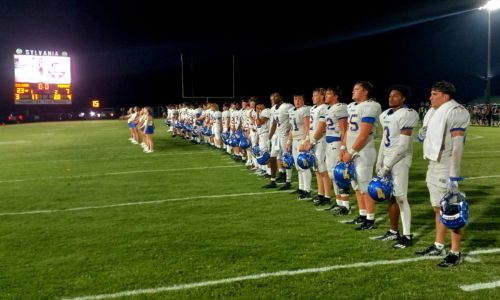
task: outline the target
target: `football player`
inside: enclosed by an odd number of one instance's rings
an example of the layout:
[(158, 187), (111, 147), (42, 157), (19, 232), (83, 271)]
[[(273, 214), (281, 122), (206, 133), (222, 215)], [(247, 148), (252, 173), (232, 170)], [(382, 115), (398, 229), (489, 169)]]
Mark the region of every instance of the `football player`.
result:
[(287, 151), (292, 153), (295, 166), (298, 172), (298, 178), (299, 186), (296, 192), (299, 194), (297, 198), (299, 200), (312, 200), (311, 191), (311, 183), (312, 175), (310, 169), (304, 169), (300, 168), (297, 162), (297, 158), (299, 153), (299, 148), (303, 145), (305, 138), (308, 134), (310, 123), (310, 108), (305, 105), (305, 98), (303, 94), (294, 95), (294, 102), (295, 108), (289, 111), (289, 119), (291, 127), (288, 138), (287, 147)]
[(343, 139), (341, 149), (342, 161), (347, 162), (353, 160), (356, 171), (356, 179), (352, 181), (352, 187), (356, 192), (356, 196), (359, 208), (359, 216), (347, 224), (362, 224), (355, 230), (366, 230), (374, 228), (375, 218), (375, 204), (367, 192), (368, 185), (372, 177), (373, 169), (376, 159), (375, 141), (376, 129), (375, 125), (381, 113), (381, 106), (376, 100), (370, 98), (374, 86), (370, 82), (364, 81), (357, 81), (353, 87), (352, 96), (353, 101), (348, 106), (348, 128), (345, 142)]
[[(378, 238), (379, 240), (388, 241), (396, 241), (393, 248), (406, 248), (412, 244), (411, 225), (411, 212), (407, 197), (409, 171), (412, 161), (413, 145), (412, 133), (419, 120), (419, 116), (417, 112), (405, 105), (405, 101), (409, 101), (411, 92), (410, 88), (402, 85), (395, 85), (389, 88), (389, 109), (385, 110), (380, 116), (380, 120), (383, 130), (382, 140), (380, 146), (376, 166), (377, 176), (382, 178), (387, 176), (391, 176), (393, 181), (393, 197), (388, 200), (388, 204), (390, 224), (390, 229), (385, 235)], [(403, 234), (401, 237), (398, 230), (399, 217), (400, 215), (403, 229)]]
[[(460, 166), (465, 139), (465, 133), (470, 121), (470, 116), (467, 110), (453, 99), (456, 90), (454, 85), (448, 82), (443, 81), (436, 83), (432, 86), (430, 100), (432, 108), (425, 115), (422, 128), (419, 133), (419, 140), (423, 140), (423, 156), (429, 162), (426, 180), (430, 196), (430, 201), (435, 213), (436, 234), (435, 242), (425, 250), (415, 253), (419, 255), (437, 256), (446, 254), (444, 247), (447, 227), (440, 221), (440, 201), (447, 192), (458, 193), (458, 182), (464, 179), (460, 175)], [(438, 266), (447, 267), (459, 264), (461, 260), (460, 246), (462, 235), (462, 228), (457, 229), (451, 229), (451, 250)]]

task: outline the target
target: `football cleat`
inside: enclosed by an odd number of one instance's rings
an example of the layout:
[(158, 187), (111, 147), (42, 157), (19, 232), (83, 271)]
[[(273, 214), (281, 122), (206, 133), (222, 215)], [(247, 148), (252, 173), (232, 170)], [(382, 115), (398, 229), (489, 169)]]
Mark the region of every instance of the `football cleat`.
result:
[(404, 235), (400, 237), (399, 241), (394, 244), (393, 243), (393, 248), (400, 249), (402, 249), (408, 247), (412, 245), (412, 235), (408, 236)]
[(276, 181), (271, 181), (271, 182), (261, 188), (276, 188), (277, 186), (275, 182)]
[(344, 223), (346, 224), (363, 224), (366, 220), (366, 216), (364, 216), (358, 215), (357, 218), (347, 222)]
[(368, 230), (375, 229), (375, 221), (373, 220), (364, 220), (366, 221), (354, 230), (358, 230), (356, 231)]
[(384, 241), (388, 241), (399, 240), (401, 238), (399, 232), (393, 233), (391, 231), (387, 231), (385, 234), (385, 235), (374, 238), (377, 240)]
[(462, 256), (460, 252), (457, 255), (450, 252), (447, 256), (444, 257), (443, 261), (441, 261), (438, 265), (438, 266), (443, 267), (448, 267), (457, 265), (461, 263), (462, 261)]
[(339, 206), (338, 209), (333, 211), (337, 216), (341, 216), (348, 215), (351, 213), (351, 209), (344, 206)]
[(291, 188), (291, 184), (290, 182), (286, 182), (284, 185), (279, 188), (279, 190), (287, 190)]
[(442, 256), (446, 254), (446, 250), (444, 248), (440, 249), (437, 248), (434, 243), (431, 246), (424, 250), (415, 252), (417, 255), (430, 256)]

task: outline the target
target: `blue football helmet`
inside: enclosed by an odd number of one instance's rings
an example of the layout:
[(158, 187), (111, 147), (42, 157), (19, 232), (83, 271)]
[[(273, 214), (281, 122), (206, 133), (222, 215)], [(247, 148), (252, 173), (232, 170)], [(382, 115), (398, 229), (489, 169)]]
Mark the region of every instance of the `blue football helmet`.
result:
[(234, 135), (230, 137), (228, 141), (228, 144), (233, 147), (237, 147), (239, 143), (239, 139), (237, 139)]
[(268, 151), (264, 151), (261, 155), (256, 158), (257, 162), (261, 165), (266, 165), (268, 162), (270, 158), (270, 153)]
[(349, 162), (345, 163), (341, 161), (339, 161), (334, 168), (334, 169), (333, 173), (335, 182), (339, 188), (348, 188), (351, 184), (351, 180), (355, 180), (355, 167), (353, 162)]
[(227, 132), (223, 132), (221, 135), (221, 138), (223, 142), (223, 143), (227, 145), (228, 144), (228, 140), (230, 136), (229, 132), (225, 131)]
[(297, 163), (299, 167), (303, 169), (308, 169), (310, 168), (314, 165), (315, 159), (314, 153), (313, 155), (312, 152), (300, 152), (298, 155), (297, 159)]
[(165, 121), (165, 123), (167, 126), (171, 126), (172, 124), (173, 123), (169, 120)]
[(468, 210), (468, 204), (466, 200), (465, 195), (459, 192), (455, 193), (447, 192), (440, 202), (440, 219), (443, 224), (448, 228), (453, 229), (458, 229), (464, 227), (468, 222), (469, 213)]
[(286, 169), (291, 169), (294, 165), (294, 160), (293, 156), (289, 153), (284, 153), (281, 158), (281, 162), (282, 166)]
[(180, 129), (184, 128), (183, 127), (181, 123), (177, 122), (175, 125), (175, 128)]
[(247, 149), (250, 146), (247, 139), (243, 136), (242, 136), (240, 140), (239, 147), (243, 149)]
[(368, 186), (368, 193), (372, 199), (376, 201), (381, 202), (391, 197), (393, 193), (393, 184), (391, 176), (386, 176), (382, 178), (375, 176), (370, 182)]
[(260, 152), (260, 149), (258, 144), (253, 147), (252, 148), (252, 152), (256, 157), (259, 156)]

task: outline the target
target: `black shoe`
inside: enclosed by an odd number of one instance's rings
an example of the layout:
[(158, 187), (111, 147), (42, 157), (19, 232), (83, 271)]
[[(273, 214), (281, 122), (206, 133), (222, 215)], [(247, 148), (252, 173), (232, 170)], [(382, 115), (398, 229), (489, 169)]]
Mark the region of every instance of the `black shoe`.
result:
[(283, 186), (278, 189), (281, 190), (287, 190), (291, 188), (291, 184), (290, 182), (286, 182)]
[(366, 220), (366, 216), (357, 215), (359, 216), (357, 218), (347, 222), (344, 224), (363, 224)]
[(438, 249), (435, 245), (436, 244), (432, 244), (431, 246), (424, 250), (415, 252), (415, 254), (419, 255), (428, 256), (442, 256), (446, 254), (446, 249), (445, 251), (444, 246), (442, 249)]
[(462, 256), (460, 252), (457, 255), (450, 252), (438, 265), (438, 266), (443, 267), (447, 267), (454, 266), (460, 264), (462, 260)]
[(312, 200), (312, 196), (310, 192), (305, 192), (305, 190), (302, 194), (297, 197), (297, 200), (304, 201), (310, 201)]
[(325, 211), (334, 211), (338, 210), (340, 206), (339, 207), (336, 203), (328, 207), (323, 209)]
[(315, 206), (320, 206), (327, 205), (331, 204), (331, 202), (330, 198), (327, 198), (323, 196), (322, 195), (319, 199), (319, 201), (314, 203)]
[(368, 230), (375, 229), (375, 221), (373, 220), (366, 220), (365, 222), (355, 229), (356, 230), (360, 231), (364, 230)]
[(281, 172), (277, 173), (279, 174), (277, 178), (276, 177), (276, 182), (279, 183), (285, 183), (286, 181), (286, 174)]
[(271, 181), (270, 183), (262, 187), (263, 188), (276, 188), (277, 186), (275, 181)]
[(407, 236), (405, 235), (404, 235), (400, 237), (399, 241), (394, 244), (393, 247), (393, 248), (400, 249), (406, 248), (412, 245), (412, 235)]
[(387, 231), (385, 235), (374, 238), (377, 240), (384, 241), (388, 241), (399, 240), (401, 238), (399, 232), (393, 233), (391, 231)]
[(333, 211), (332, 212), (339, 216), (348, 215), (351, 213), (351, 209), (344, 206), (338, 206), (338, 209), (337, 209)]
[(301, 195), (304, 191), (299, 189), (297, 189), (289, 193), (292, 194), (297, 194)]

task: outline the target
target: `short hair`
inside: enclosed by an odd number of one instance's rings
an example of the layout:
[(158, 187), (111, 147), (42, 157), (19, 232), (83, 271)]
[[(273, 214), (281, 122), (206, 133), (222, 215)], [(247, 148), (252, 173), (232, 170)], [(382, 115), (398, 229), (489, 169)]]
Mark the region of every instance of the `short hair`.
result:
[(334, 94), (338, 96), (339, 98), (342, 94), (342, 90), (339, 86), (335, 85), (334, 86), (328, 87), (326, 89), (327, 91), (330, 90), (334, 92)]
[(397, 85), (391, 85), (393, 86), (389, 87), (388, 92), (389, 93), (393, 90), (395, 90), (401, 93), (404, 98), (408, 101), (410, 100), (411, 96), (411, 89), (407, 86), (399, 84), (395, 84)]
[(455, 93), (456, 93), (456, 89), (454, 85), (452, 83), (444, 81), (439, 81), (441, 82), (437, 82), (432, 86), (431, 90), (438, 91), (442, 93), (447, 94), (451, 97), (450, 98), (454, 97)]
[(293, 97), (300, 97), (305, 100), (305, 94), (301, 93), (295, 93), (294, 95), (293, 93)]
[(325, 96), (326, 92), (327, 91), (323, 88), (320, 87), (316, 88), (312, 91), (314, 92), (317, 92), (324, 96)]
[(354, 84), (357, 85), (359, 85), (368, 92), (368, 97), (371, 97), (373, 90), (373, 84), (367, 81), (358, 81)]

